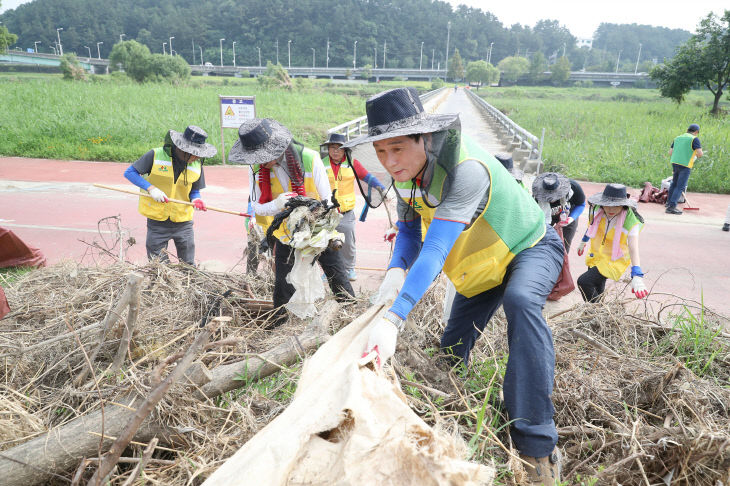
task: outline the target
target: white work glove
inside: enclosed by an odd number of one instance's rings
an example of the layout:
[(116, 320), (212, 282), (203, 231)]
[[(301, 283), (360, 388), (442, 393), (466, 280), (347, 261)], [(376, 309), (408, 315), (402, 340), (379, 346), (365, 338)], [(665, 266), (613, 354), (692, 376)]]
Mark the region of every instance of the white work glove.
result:
[(406, 275), (404, 269), (397, 267), (393, 267), (387, 271), (384, 279), (376, 293), (371, 296), (370, 300), (373, 305), (383, 305), (392, 302), (396, 297), (405, 280)]
[(643, 281), (642, 277), (638, 276), (632, 277), (631, 283), (632, 291), (638, 300), (647, 297), (649, 293)]
[[(371, 327), (365, 352), (366, 355), (375, 349), (378, 354), (378, 367), (382, 366), (395, 352), (398, 330), (397, 326), (392, 321), (385, 318), (381, 318)], [(392, 319), (402, 322), (400, 318), (389, 311), (387, 314), (392, 314)]]
[(583, 255), (586, 244), (586, 242), (582, 241), (581, 241), (578, 246), (577, 249), (577, 253), (580, 257), (581, 256)]
[(283, 193), (278, 196), (274, 201), (275, 205), (279, 211), (283, 211), (288, 200), (292, 198), (297, 196), (297, 194), (293, 192), (286, 192), (288, 193)]
[(571, 217), (567, 217), (567, 218), (558, 222), (558, 226), (564, 227), (569, 225), (575, 220)]
[(163, 191), (159, 189), (154, 186), (150, 186), (147, 191), (150, 195), (156, 202), (163, 203), (169, 202), (169, 201), (166, 195)]

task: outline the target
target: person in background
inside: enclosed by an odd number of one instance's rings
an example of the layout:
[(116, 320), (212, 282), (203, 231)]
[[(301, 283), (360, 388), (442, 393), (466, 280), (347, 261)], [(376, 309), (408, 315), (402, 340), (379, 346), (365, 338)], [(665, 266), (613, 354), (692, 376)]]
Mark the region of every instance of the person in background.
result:
[[(275, 215), (283, 211), (289, 198), (300, 196), (306, 196), (319, 200), (331, 200), (331, 190), (325, 169), (318, 153), (295, 140), (289, 130), (274, 119), (254, 118), (243, 123), (239, 128), (239, 138), (232, 147), (228, 156), (229, 163), (249, 165), (249, 187), (250, 201), (256, 221), (265, 233), (273, 221)], [(275, 278), (273, 300), (276, 313), (272, 327), (278, 326), (287, 321), (287, 313), (284, 304), (288, 303), (295, 291), (294, 286), (285, 280), (294, 265), (294, 249), (275, 238), (273, 250), (275, 266)], [(328, 248), (317, 257), (337, 299), (343, 301), (355, 294), (347, 276), (344, 263), (339, 252)]]
[(636, 212), (637, 202), (628, 198), (626, 187), (620, 184), (608, 184), (603, 191), (587, 198), (590, 205), (589, 218), (589, 227), (578, 246), (577, 252), (579, 256), (583, 255), (586, 244), (590, 242), (589, 252), (586, 256), (587, 271), (578, 278), (577, 283), (585, 302), (598, 302), (603, 294), (607, 278), (618, 281), (629, 266), (631, 266), (631, 291), (639, 299), (647, 297), (649, 293), (643, 281), (644, 274), (640, 266), (639, 243), (639, 234), (643, 227), (644, 219)]
[(578, 224), (578, 219), (585, 208), (585, 194), (578, 182), (561, 174), (552, 172), (546, 172), (537, 176), (532, 185), (532, 195), (545, 214), (546, 222), (553, 226), (562, 226), (563, 238), (566, 251), (569, 252)]
[(672, 181), (669, 187), (666, 213), (677, 215), (681, 215), (683, 212), (676, 207), (686, 189), (692, 168), (696, 159), (702, 157), (703, 153), (698, 135), (700, 130), (699, 125), (693, 123), (688, 127), (687, 132), (675, 138), (669, 151), (670, 159), (672, 166), (673, 174)]
[(514, 167), (514, 163), (512, 155), (508, 153), (500, 153), (493, 155), (510, 173), (521, 186), (527, 191), (527, 188), (523, 182), (524, 177), (524, 173), (521, 169)]
[(356, 245), (355, 228), (356, 218), (354, 210), (356, 201), (355, 182), (356, 177), (366, 183), (370, 187), (385, 193), (385, 187), (378, 180), (365, 169), (357, 159), (348, 160), (345, 151), (341, 146), (347, 141), (344, 135), (337, 133), (330, 133), (326, 141), (321, 144), (319, 153), (327, 153), (323, 156), (322, 161), (328, 175), (330, 186), (335, 191), (335, 197), (340, 206), (339, 210), (342, 215), (342, 219), (336, 230), (345, 235), (345, 241), (340, 252), (344, 261), (349, 281), (354, 281), (357, 277), (355, 270), (356, 256)]
[[(204, 211), (208, 210), (199, 193), (205, 186), (203, 167), (204, 159), (214, 156), (217, 152), (214, 146), (206, 142), (208, 135), (204, 130), (196, 126), (190, 125), (181, 133), (171, 129), (167, 133), (162, 147), (152, 149), (127, 168), (124, 175), (127, 179), (145, 192), (140, 196), (138, 210), (147, 220), (146, 250), (149, 259), (169, 260), (166, 250), (170, 239), (174, 241), (178, 259), (194, 266), (195, 248), (193, 226), (193, 208)], [(192, 202), (192, 206), (168, 201), (174, 199)]]
[[(398, 335), (403, 328), (407, 316), (442, 269), (454, 285), (456, 292), (446, 328), (441, 339), (441, 347), (454, 361), (468, 366), (471, 350), (487, 323), (502, 304), (506, 316), (509, 354), (503, 389), (505, 402), (510, 420), (510, 432), (523, 460), (529, 464), (530, 484), (552, 484), (560, 479), (560, 461), (551, 395), (554, 375), (554, 355), (552, 334), (541, 312), (562, 268), (564, 248), (553, 228), (546, 226), (542, 210), (495, 158), (462, 133), (458, 114), (426, 114), (414, 88), (398, 88), (374, 95), (366, 103), (369, 134), (345, 143), (345, 149), (371, 142), (379, 161), (395, 181), (398, 198), (398, 231), (389, 268), (376, 295), (376, 304), (390, 305), (389, 309), (370, 326), (366, 353), (377, 352), (381, 364), (394, 354)], [(422, 243), (421, 235), (422, 220), (428, 229)]]

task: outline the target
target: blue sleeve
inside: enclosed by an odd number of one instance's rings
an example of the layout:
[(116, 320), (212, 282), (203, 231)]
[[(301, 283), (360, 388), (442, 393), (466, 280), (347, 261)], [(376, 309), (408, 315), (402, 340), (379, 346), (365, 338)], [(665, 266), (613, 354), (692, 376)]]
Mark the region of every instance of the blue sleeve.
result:
[(407, 275), (405, 282), (390, 310), (404, 320), (408, 314), (419, 300), (442, 269), (445, 261), (455, 242), (466, 226), (463, 222), (434, 219), (430, 226), (421, 250)]
[(577, 220), (584, 210), (585, 208), (585, 203), (572, 207), (570, 211), (569, 216), (575, 220)]
[(201, 198), (200, 191), (196, 189), (195, 190), (191, 190), (189, 197), (190, 201), (192, 201), (196, 199)]
[(251, 200), (249, 197), (247, 208), (247, 214), (251, 215), (252, 217), (255, 215), (254, 208), (252, 204)]
[(386, 190), (382, 183), (374, 176), (371, 174), (369, 172), (363, 180), (370, 186), (373, 186), (378, 188), (382, 190)]
[(692, 145), (692, 149), (695, 150), (700, 149), (701, 147), (701, 143), (699, 137), (695, 137), (693, 140)]
[(142, 189), (147, 190), (151, 186), (150, 182), (143, 178), (134, 166), (135, 165), (131, 165), (124, 171), (124, 176), (132, 183)]
[(421, 248), (421, 222), (420, 217), (410, 222), (398, 221), (396, 224), (398, 231), (392, 257), (388, 268), (398, 267), (407, 270), (416, 258)]

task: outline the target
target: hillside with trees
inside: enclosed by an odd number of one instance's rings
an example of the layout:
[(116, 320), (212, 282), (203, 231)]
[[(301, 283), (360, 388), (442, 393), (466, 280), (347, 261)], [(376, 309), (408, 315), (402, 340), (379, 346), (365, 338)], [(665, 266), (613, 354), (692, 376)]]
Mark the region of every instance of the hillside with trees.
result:
[(551, 66), (561, 57), (567, 57), (576, 70), (585, 65), (615, 65), (618, 51), (622, 50), (622, 59), (635, 60), (641, 42), (643, 59), (670, 57), (677, 46), (689, 38), (690, 32), (648, 26), (601, 24), (591, 52), (576, 47), (576, 38), (557, 20), (540, 20), (532, 27), (519, 24), (505, 27), (493, 13), (461, 5), (456, 7), (439, 0), (259, 0), (112, 0), (105, 2), (90, 0), (34, 0), (0, 16), (3, 25), (18, 36), (15, 46), (26, 50), (39, 41), (39, 51), (50, 53), (59, 36), (64, 50), (82, 57), (97, 55), (97, 42), (101, 57), (108, 57), (113, 46), (121, 40), (135, 40), (158, 54), (172, 50), (190, 63), (208, 62), (221, 64), (221, 45), (224, 65), (232, 65), (235, 40), (235, 65), (256, 65), (271, 62), (288, 66), (290, 52), (292, 66), (338, 66), (419, 68), (444, 67), (447, 39), (449, 44), (449, 58), (458, 49), (465, 66), (470, 62), (489, 59), (494, 66), (504, 58), (515, 56), (529, 58), (539, 51)]

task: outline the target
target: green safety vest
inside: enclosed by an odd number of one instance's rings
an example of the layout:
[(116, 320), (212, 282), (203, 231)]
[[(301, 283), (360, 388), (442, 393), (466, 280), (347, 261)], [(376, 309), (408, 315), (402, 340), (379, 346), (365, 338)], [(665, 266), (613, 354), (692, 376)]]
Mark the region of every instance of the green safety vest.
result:
[(692, 147), (693, 141), (696, 137), (689, 133), (685, 133), (675, 138), (670, 163), (681, 165), (692, 169), (695, 159), (696, 161), (696, 154)]

